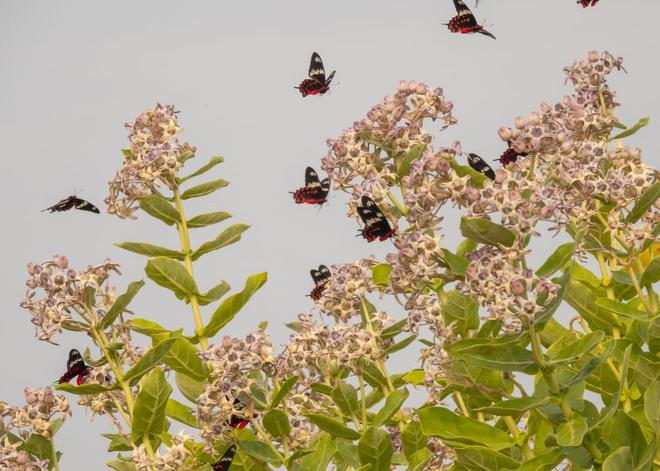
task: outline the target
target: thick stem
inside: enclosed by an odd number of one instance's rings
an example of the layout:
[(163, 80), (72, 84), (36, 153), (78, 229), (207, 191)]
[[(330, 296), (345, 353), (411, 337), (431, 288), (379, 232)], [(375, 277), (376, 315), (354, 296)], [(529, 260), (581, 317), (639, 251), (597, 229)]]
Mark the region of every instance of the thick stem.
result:
[(54, 442), (54, 438), (52, 435), (49, 440), (51, 449), (51, 453), (52, 463), (55, 471), (59, 471), (59, 464), (57, 456), (57, 453)]
[(358, 376), (361, 398), (361, 409), (362, 429), (366, 431), (367, 423), (367, 415), (366, 398), (364, 382), (361, 372)]
[(284, 457), (277, 449), (273, 444), (268, 435), (258, 423), (258, 422), (251, 418), (250, 422), (260, 437), (269, 447), (278, 458), (282, 464), (286, 464), (286, 461)]
[(637, 275), (630, 264), (628, 267), (628, 272), (630, 276), (632, 282), (635, 289), (647, 312), (650, 316), (654, 316), (655, 312), (648, 299), (644, 295), (637, 279)]
[(460, 391), (454, 391), (454, 396), (458, 405), (462, 412), (465, 417), (470, 417), (470, 415), (467, 409), (461, 394)]
[[(182, 250), (184, 254), (184, 264), (190, 276), (194, 278), (192, 259), (192, 253), (188, 229), (180, 194), (179, 189), (175, 188), (174, 193), (176, 208), (181, 219), (176, 223), (180, 238)], [(190, 295), (189, 299), (193, 314), (196, 328), (196, 333), (203, 350), (209, 349), (206, 337), (203, 335), (204, 327), (199, 306), (198, 300), (196, 295)]]

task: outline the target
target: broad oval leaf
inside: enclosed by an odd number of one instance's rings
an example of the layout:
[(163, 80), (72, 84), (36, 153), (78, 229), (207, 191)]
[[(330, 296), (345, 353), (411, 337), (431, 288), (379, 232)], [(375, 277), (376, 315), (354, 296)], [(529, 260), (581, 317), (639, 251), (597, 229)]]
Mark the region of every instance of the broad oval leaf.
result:
[(187, 399), (193, 403), (197, 403), (197, 398), (203, 393), (208, 383), (204, 381), (198, 381), (185, 375), (186, 374), (176, 373), (175, 377), (175, 381), (179, 390)]
[(208, 369), (199, 357), (197, 348), (186, 338), (181, 337), (176, 339), (172, 346), (163, 358), (163, 362), (175, 371), (184, 374), (189, 377), (198, 380), (205, 380), (209, 373)]
[(388, 433), (379, 428), (371, 427), (362, 435), (358, 443), (358, 451), (360, 460), (363, 465), (370, 464), (375, 471), (389, 471), (391, 466), (391, 461), (394, 451), (391, 439)]
[(654, 257), (651, 261), (643, 273), (639, 282), (640, 286), (649, 286), (656, 283), (660, 280), (660, 257)]
[(267, 280), (267, 272), (256, 274), (247, 278), (244, 288), (241, 292), (235, 294), (225, 299), (216, 310), (213, 314), (209, 322), (204, 329), (204, 336), (208, 337), (212, 337), (231, 321), (255, 293)]
[(295, 385), (298, 379), (298, 376), (293, 376), (289, 378), (283, 383), (280, 383), (279, 388), (274, 392), (270, 407), (273, 408), (277, 407), (285, 397)]
[(660, 385), (657, 381), (647, 388), (644, 394), (644, 413), (649, 423), (653, 429), (656, 437), (660, 437), (660, 406), (659, 402), (660, 394)]
[(179, 213), (164, 197), (157, 195), (149, 195), (140, 199), (140, 208), (148, 214), (164, 222), (168, 225), (173, 225), (179, 222), (181, 218)]
[(221, 282), (209, 290), (205, 293), (197, 295), (197, 299), (198, 303), (202, 306), (207, 305), (218, 300), (231, 289), (229, 284), (225, 281), (221, 281)]
[(207, 195), (212, 193), (230, 184), (228, 181), (221, 179), (206, 182), (192, 187), (185, 191), (181, 195), (181, 199), (185, 200), (199, 197)]
[(379, 264), (371, 268), (372, 274), (372, 278), (375, 285), (382, 286), (389, 286), (390, 282), (390, 275), (392, 268), (390, 264), (384, 263)]
[(633, 457), (629, 446), (623, 446), (607, 456), (602, 465), (602, 471), (618, 471), (638, 469), (633, 465)]
[(391, 346), (385, 350), (384, 355), (389, 355), (401, 350), (405, 348), (413, 342), (417, 337), (417, 335), (410, 335), (401, 341)]
[(281, 465), (282, 463), (278, 457), (271, 449), (268, 445), (262, 442), (254, 440), (242, 440), (239, 444), (239, 450), (259, 460), (267, 462), (276, 465)]
[(427, 146), (427, 144), (416, 144), (411, 148), (401, 161), (398, 167), (397, 172), (399, 178), (409, 175), (412, 163), (420, 158)]
[(210, 212), (212, 213), (207, 213), (196, 216), (187, 221), (187, 228), (197, 228), (206, 227), (223, 221), (233, 216), (226, 212)]
[(463, 448), (456, 448), (457, 462), (466, 469), (473, 470), (496, 470), (513, 469), (517, 468), (520, 464), (519, 462), (506, 455), (482, 446), (471, 446)]
[(69, 383), (62, 383), (55, 386), (56, 390), (62, 391), (78, 395), (93, 395), (107, 392), (120, 389), (121, 385), (117, 383), (110, 386), (103, 386), (99, 384), (83, 384), (79, 386), (74, 385)]
[(167, 402), (165, 412), (167, 416), (179, 422), (187, 425), (194, 428), (200, 428), (195, 417), (192, 412), (191, 408), (171, 398), (169, 398)]
[(331, 435), (350, 440), (355, 440), (360, 438), (360, 434), (354, 430), (347, 427), (341, 422), (322, 414), (307, 414), (306, 417), (310, 419), (310, 421), (316, 425), (321, 429), (331, 434)]
[(408, 458), (409, 464), (407, 471), (424, 471), (426, 468), (426, 463), (431, 459), (432, 455), (431, 451), (427, 448), (422, 448), (416, 452)]
[(506, 432), (474, 419), (460, 416), (443, 407), (426, 407), (417, 411), (424, 434), (428, 436), (438, 436), (444, 439), (460, 442), (468, 445), (475, 444), (481, 444), (492, 449), (497, 451), (509, 448), (515, 444)]
[(660, 181), (657, 181), (641, 194), (635, 205), (627, 217), (625, 222), (633, 223), (640, 219), (656, 201), (660, 196)]
[(177, 261), (162, 257), (153, 259), (149, 260), (145, 268), (145, 272), (147, 276), (159, 285), (173, 291), (175, 295), (178, 299), (183, 299), (198, 292), (195, 281), (183, 265)]
[(180, 337), (171, 337), (159, 343), (147, 350), (144, 354), (132, 368), (126, 372), (123, 379), (130, 381), (131, 385), (137, 384), (140, 378), (152, 369), (156, 365), (160, 362), (169, 351), (172, 346)]
[(373, 425), (380, 426), (387, 422), (394, 414), (400, 410), (405, 401), (410, 394), (406, 388), (398, 389), (387, 396), (385, 404), (373, 419)]
[(573, 362), (579, 360), (583, 356), (589, 354), (594, 347), (601, 343), (604, 337), (602, 330), (584, 335), (578, 339), (570, 339), (567, 344), (554, 349), (552, 345), (548, 350), (548, 357), (555, 362)]
[(448, 266), (450, 271), (454, 274), (460, 276), (464, 276), (469, 263), (464, 257), (454, 254), (447, 249), (442, 249), (444, 256), (443, 257)]
[(564, 459), (564, 455), (560, 449), (554, 448), (547, 452), (536, 456), (532, 459), (522, 464), (516, 471), (550, 471), (554, 470), (556, 465), (560, 463)]
[(595, 429), (610, 420), (618, 408), (619, 402), (621, 399), (624, 388), (626, 384), (628, 370), (632, 348), (632, 344), (625, 349), (622, 366), (621, 377), (617, 391), (610, 403), (601, 411), (598, 420), (591, 424), (591, 429)]
[(575, 251), (576, 245), (575, 243), (571, 242), (559, 246), (535, 273), (539, 276), (546, 277), (550, 276), (563, 267), (570, 261)]
[(504, 371), (527, 371), (536, 367), (532, 352), (516, 345), (494, 347), (485, 345), (463, 350), (452, 355), (466, 361), (471, 365), (479, 367)]
[(273, 436), (278, 438), (285, 437), (290, 433), (291, 429), (287, 414), (280, 410), (275, 409), (267, 412), (263, 417), (263, 424), (267, 431)]
[[(542, 331), (545, 326), (552, 318), (552, 317), (561, 304), (567, 294), (571, 280), (573, 269), (570, 267), (565, 270), (561, 277), (551, 279), (554, 283), (559, 284), (560, 289), (555, 298), (550, 303), (543, 305), (541, 311), (536, 314), (534, 321), (538, 331)], [(539, 304), (539, 300), (537, 300), (537, 304)]]
[(167, 404), (172, 388), (167, 381), (161, 369), (156, 367), (145, 377), (141, 383), (141, 387), (134, 404), (132, 426), (131, 433), (134, 443), (138, 444), (142, 443), (144, 437), (150, 435), (156, 435), (166, 430), (167, 424), (165, 416), (165, 412)]
[(123, 242), (115, 244), (115, 246), (119, 247), (131, 252), (151, 257), (164, 257), (179, 260), (184, 260), (184, 254), (179, 251), (170, 249), (147, 243), (133, 242)]
[(112, 324), (117, 317), (125, 311), (130, 303), (145, 283), (142, 279), (135, 282), (130, 283), (125, 293), (117, 297), (105, 316), (99, 321), (99, 330), (104, 330)]
[(337, 449), (330, 436), (326, 434), (321, 434), (321, 436), (312, 444), (313, 452), (303, 457), (298, 463), (299, 471), (326, 471), (331, 460)]
[(241, 239), (242, 233), (246, 231), (250, 226), (242, 223), (238, 223), (230, 226), (225, 229), (214, 239), (204, 243), (197, 249), (193, 252), (191, 257), (193, 261), (198, 259), (205, 254), (219, 249), (237, 242)]
[(480, 243), (492, 245), (503, 245), (507, 247), (511, 247), (515, 239), (515, 234), (510, 230), (487, 219), (475, 217), (462, 217), (460, 225), (460, 229), (463, 236)]
[(179, 183), (181, 184), (190, 179), (203, 174), (217, 165), (223, 162), (224, 158), (220, 156), (212, 156), (209, 162), (191, 174), (180, 179), (179, 178)]
[(332, 391), (331, 396), (335, 403), (346, 416), (351, 417), (359, 411), (360, 407), (358, 401), (358, 394), (356, 389), (352, 386), (344, 382), (340, 382)]
[(517, 398), (498, 402), (490, 406), (479, 408), (478, 410), (485, 413), (503, 416), (516, 416), (535, 408), (549, 403), (552, 399), (548, 396), (544, 397), (535, 397), (531, 397)]
[(561, 446), (566, 446), (575, 447), (581, 445), (585, 435), (589, 428), (584, 417), (575, 414), (571, 419), (561, 423), (557, 430), (557, 443)]
[(448, 325), (454, 322), (456, 331), (465, 337), (469, 330), (477, 329), (479, 326), (478, 304), (472, 297), (461, 294), (458, 290), (453, 289), (447, 293), (446, 297), (442, 303), (442, 315), (445, 322)]
[(159, 324), (153, 321), (147, 319), (139, 318), (134, 318), (129, 323), (131, 330), (152, 337), (165, 334), (172, 332), (167, 329), (163, 327)]

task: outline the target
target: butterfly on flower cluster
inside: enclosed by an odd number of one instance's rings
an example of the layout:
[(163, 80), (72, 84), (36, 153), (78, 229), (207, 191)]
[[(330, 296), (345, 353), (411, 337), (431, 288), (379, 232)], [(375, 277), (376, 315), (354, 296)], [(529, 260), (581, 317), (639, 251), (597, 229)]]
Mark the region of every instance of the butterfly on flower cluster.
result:
[(74, 378), (76, 378), (76, 384), (79, 385), (83, 384), (91, 372), (91, 368), (85, 364), (84, 360), (78, 350), (72, 349), (69, 354), (67, 365), (67, 371), (62, 375), (58, 381), (58, 384), (69, 383)]
[(496, 179), (495, 178), (495, 173), (488, 163), (475, 153), (469, 153), (468, 156), (468, 163), (471, 168), (476, 171), (484, 175), (492, 180)]
[(326, 178), (320, 181), (318, 175), (314, 169), (307, 166), (305, 174), (305, 186), (293, 192), (289, 192), (293, 197), (296, 204), (316, 204), (321, 205), (327, 202), (327, 196), (329, 192), (330, 184), (329, 178)]
[(312, 290), (309, 296), (310, 296), (312, 300), (316, 301), (320, 299), (322, 295), (331, 276), (331, 272), (327, 266), (323, 265), (319, 265), (318, 270), (311, 269), (310, 274), (315, 284), (315, 286)]
[(396, 227), (392, 227), (385, 216), (372, 199), (364, 194), (361, 199), (361, 205), (358, 205), (357, 212), (364, 224), (364, 228), (358, 231), (358, 235), (362, 235), (369, 243), (377, 239), (383, 241), (391, 237), (396, 233)]

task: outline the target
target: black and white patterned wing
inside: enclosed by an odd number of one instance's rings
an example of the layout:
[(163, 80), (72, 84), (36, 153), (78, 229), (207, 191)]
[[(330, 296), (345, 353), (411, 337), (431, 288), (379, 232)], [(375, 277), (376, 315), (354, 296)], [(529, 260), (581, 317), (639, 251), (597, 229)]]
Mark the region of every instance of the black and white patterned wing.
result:
[(471, 168), (493, 180), (495, 179), (495, 173), (491, 167), (479, 156), (471, 152), (468, 156), (468, 163)]
[(319, 265), (318, 270), (310, 270), (311, 276), (316, 286), (318, 286), (324, 283), (331, 277), (331, 273), (328, 267), (324, 265)]
[(330, 186), (330, 178), (326, 178), (320, 182), (320, 191), (319, 195), (322, 199), (326, 198), (329, 192)]
[(388, 221), (382, 212), (373, 200), (364, 194), (361, 199), (361, 207), (358, 207), (358, 213), (368, 230), (379, 236), (385, 235), (391, 231), (391, 227)]
[(225, 452), (219, 461), (212, 465), (214, 471), (227, 471), (229, 468), (232, 462), (236, 452), (236, 445), (231, 445)]
[(468, 28), (473, 27), (478, 25), (478, 24), (472, 12), (462, 0), (454, 0), (454, 4), (457, 12), (457, 16), (459, 19), (459, 23), (461, 27)]
[(71, 209), (76, 205), (75, 200), (78, 199), (74, 196), (70, 196), (60, 201), (54, 205), (43, 210), (43, 211), (56, 212), (66, 211)]
[(84, 360), (81, 355), (79, 351), (75, 349), (72, 349), (69, 354), (67, 365), (67, 373), (74, 375), (76, 375), (84, 371), (86, 367)]
[(74, 202), (75, 208), (80, 210), (92, 212), (97, 214), (101, 214), (99, 210), (96, 206), (89, 202), (85, 200), (75, 197), (74, 198)]
[(321, 58), (318, 53), (314, 52), (311, 58), (308, 76), (312, 79), (323, 85), (326, 85), (326, 79), (324, 66)]
[(319, 180), (318, 175), (315, 170), (311, 167), (307, 167), (305, 174), (305, 188), (320, 188), (321, 184)]

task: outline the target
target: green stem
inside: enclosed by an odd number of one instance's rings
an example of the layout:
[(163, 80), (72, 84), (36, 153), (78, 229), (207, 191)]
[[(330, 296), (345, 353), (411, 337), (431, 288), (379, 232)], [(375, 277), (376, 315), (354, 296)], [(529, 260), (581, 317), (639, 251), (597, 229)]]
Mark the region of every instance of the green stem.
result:
[(600, 462), (602, 463), (603, 459), (603, 457), (602, 453), (598, 448), (595, 443), (591, 442), (584, 444), (585, 447), (593, 457), (594, 457), (595, 461)]
[(408, 208), (401, 204), (393, 194), (389, 191), (388, 190), (387, 195), (387, 196), (394, 205), (398, 210), (402, 216), (406, 216), (409, 212)]
[[(181, 219), (176, 223), (180, 238), (182, 250), (184, 254), (184, 264), (190, 276), (194, 278), (192, 259), (192, 253), (188, 229), (180, 194), (178, 187), (174, 190), (175, 205)], [(204, 327), (197, 297), (195, 294), (189, 296), (189, 299), (193, 314), (196, 328), (196, 333), (203, 350), (208, 350), (207, 338), (203, 335)]]
[(49, 440), (51, 451), (52, 463), (55, 470), (55, 471), (59, 471), (59, 464), (57, 456), (57, 454), (54, 442), (54, 438), (52, 435)]
[(362, 374), (357, 374), (359, 383), (361, 398), (361, 409), (362, 429), (366, 431), (367, 423), (367, 415), (366, 398), (364, 382)]
[(526, 179), (529, 180), (533, 179), (533, 178), (535, 174), (535, 167), (537, 158), (537, 154), (536, 152), (532, 152), (531, 154), (530, 163)]
[(286, 464), (286, 461), (284, 457), (277, 449), (273, 444), (268, 435), (258, 423), (258, 422), (251, 418), (250, 422), (257, 432), (257, 433), (278, 458), (282, 464)]
[(648, 299), (644, 295), (637, 279), (637, 276), (631, 265), (628, 265), (628, 272), (630, 276), (632, 282), (635, 289), (647, 312), (650, 316), (654, 316), (655, 312)]
[[(143, 437), (143, 443), (145, 446), (145, 450), (146, 450), (151, 462), (154, 463), (156, 458), (155, 455), (153, 448), (150, 442), (149, 436), (145, 433)], [(149, 466), (152, 467), (154, 466)]]
[(465, 417), (470, 417), (470, 415), (463, 400), (462, 396), (460, 392), (461, 391), (454, 391), (454, 396), (458, 405), (462, 412)]

